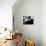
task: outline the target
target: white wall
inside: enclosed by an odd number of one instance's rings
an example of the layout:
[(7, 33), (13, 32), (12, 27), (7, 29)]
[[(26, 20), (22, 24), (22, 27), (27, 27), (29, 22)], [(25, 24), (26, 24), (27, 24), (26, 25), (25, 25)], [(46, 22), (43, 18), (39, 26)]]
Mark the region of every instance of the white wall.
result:
[(42, 40), (41, 38), (42, 42), (42, 46), (46, 46), (46, 0), (42, 0), (41, 3), (41, 16), (42, 14), (41, 19), (41, 36)]
[[(0, 0), (0, 26), (3, 26), (4, 27), (4, 26), (9, 28), (9, 27), (12, 28), (12, 7), (13, 5), (16, 2), (16, 0)], [(43, 36), (41, 37), (42, 39), (41, 40), (42, 40), (42, 46), (46, 46), (46, 0), (41, 0), (42, 1), (42, 8), (41, 9), (42, 9), (41, 23), (43, 24), (41, 26), (42, 27), (42, 30), (41, 30), (41, 36)], [(21, 32), (22, 29), (22, 32), (24, 32), (24, 35), (26, 32), (23, 31), (27, 31), (27, 28), (28, 30), (31, 28), (25, 26), (22, 26), (23, 28), (19, 30), (19, 29), (16, 29)], [(26, 28), (26, 30), (24, 29), (24, 27)], [(33, 31), (31, 31), (31, 35)], [(22, 21), (21, 18), (20, 19), (19, 21), (21, 20)], [(34, 4), (34, 7), (35, 7), (35, 4)], [(26, 15), (26, 14), (23, 14), (23, 15)], [(21, 27), (18, 27), (21, 28)], [(21, 24), (21, 25), (23, 25)], [(32, 36), (31, 37), (32, 38)], [(33, 1), (33, 0), (32, 0)], [(37, 4), (36, 5), (37, 5)], [(25, 7), (26, 7), (26, 6)], [(33, 6), (32, 7), (33, 7)], [(23, 18), (23, 17), (22, 18)], [(20, 22), (21, 23), (21, 22)], [(32, 26), (33, 27), (33, 26)], [(29, 29), (28, 29), (29, 28)], [(30, 33), (30, 32), (29, 33)], [(35, 37), (35, 36), (34, 37)]]
[(0, 27), (6, 27), (10, 29), (12, 28), (12, 8), (13, 4), (17, 1), (15, 0), (0, 0)]
[[(19, 31), (17, 32), (22, 32), (23, 33), (25, 38), (31, 39), (35, 41), (36, 45), (37, 46), (41, 46), (41, 21), (40, 23), (41, 15), (41, 0), (23, 0), (16, 8), (16, 3), (13, 7), (14, 16), (15, 22), (15, 29)], [(34, 24), (32, 25), (24, 25), (23, 22), (23, 16), (34, 16)], [(18, 4), (18, 3), (17, 2), (17, 4)]]

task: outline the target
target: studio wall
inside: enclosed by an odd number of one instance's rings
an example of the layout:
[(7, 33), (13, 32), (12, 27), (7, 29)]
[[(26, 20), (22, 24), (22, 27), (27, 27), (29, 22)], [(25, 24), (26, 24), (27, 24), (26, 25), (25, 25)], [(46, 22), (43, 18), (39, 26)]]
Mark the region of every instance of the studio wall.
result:
[[(37, 46), (41, 46), (41, 20), (40, 22), (41, 18), (41, 0), (20, 0), (20, 3), (19, 1), (16, 3), (15, 4), (13, 7), (14, 20), (15, 30), (18, 30), (18, 32), (22, 32), (23, 34), (24, 39), (27, 39), (25, 38), (29, 39), (34, 40), (36, 45)], [(23, 22), (23, 16), (34, 16), (34, 24), (32, 25), (33, 24), (28, 25), (24, 25)], [(18, 4), (18, 2), (19, 2), (19, 3)]]

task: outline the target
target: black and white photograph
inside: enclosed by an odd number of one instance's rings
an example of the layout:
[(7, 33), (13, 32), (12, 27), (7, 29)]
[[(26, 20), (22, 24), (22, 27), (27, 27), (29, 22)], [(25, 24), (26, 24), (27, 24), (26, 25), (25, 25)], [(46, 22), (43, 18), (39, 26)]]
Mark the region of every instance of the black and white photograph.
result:
[(34, 24), (34, 17), (32, 16), (23, 16), (23, 24)]

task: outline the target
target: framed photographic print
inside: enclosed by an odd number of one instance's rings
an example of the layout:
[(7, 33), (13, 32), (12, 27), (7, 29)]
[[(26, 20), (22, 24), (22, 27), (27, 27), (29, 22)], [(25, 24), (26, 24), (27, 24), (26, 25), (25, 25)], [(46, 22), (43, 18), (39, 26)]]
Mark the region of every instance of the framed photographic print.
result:
[(23, 24), (32, 24), (30, 25), (34, 24), (34, 16), (23, 16)]

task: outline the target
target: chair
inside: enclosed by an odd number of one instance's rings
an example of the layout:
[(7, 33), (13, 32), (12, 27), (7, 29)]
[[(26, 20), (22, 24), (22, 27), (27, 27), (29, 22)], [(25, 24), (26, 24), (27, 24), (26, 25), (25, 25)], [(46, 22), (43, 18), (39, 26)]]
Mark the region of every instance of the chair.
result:
[(15, 33), (15, 37), (14, 35), (16, 46), (21, 46), (22, 44), (22, 33)]

